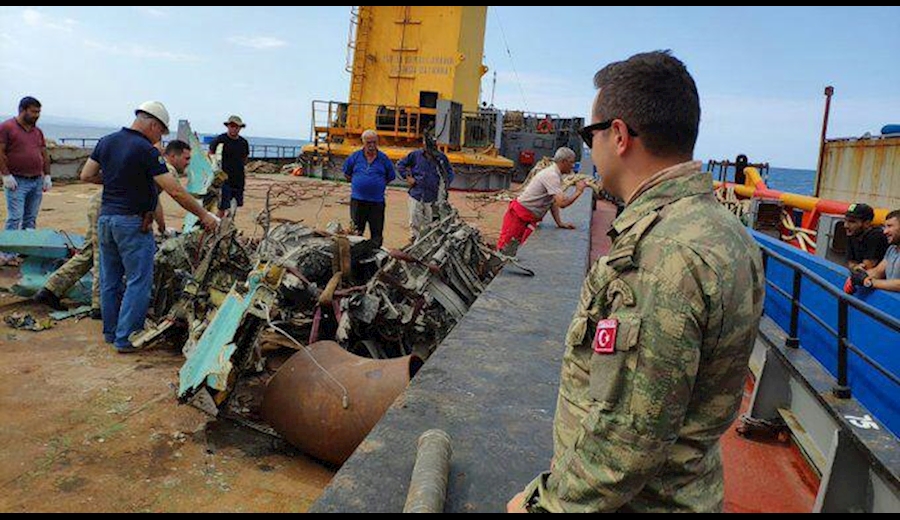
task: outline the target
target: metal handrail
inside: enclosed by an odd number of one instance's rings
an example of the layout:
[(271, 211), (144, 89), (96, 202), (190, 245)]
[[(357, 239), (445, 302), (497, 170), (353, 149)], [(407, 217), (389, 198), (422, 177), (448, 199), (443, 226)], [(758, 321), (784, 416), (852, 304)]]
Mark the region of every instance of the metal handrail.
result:
[[(372, 103), (347, 103), (335, 101), (316, 100), (312, 102), (312, 117), (313, 135), (320, 129), (332, 130), (341, 129), (361, 132), (373, 125), (380, 135), (392, 135), (396, 137), (421, 136), (422, 132), (422, 116), (435, 114), (435, 109), (431, 109), (413, 105), (392, 105)], [(375, 116), (374, 124), (367, 122), (359, 128), (354, 127), (362, 114)], [(387, 113), (381, 115), (376, 112), (380, 109), (384, 109)], [(389, 129), (380, 128), (388, 125)], [(325, 120), (321, 121), (324, 114)]]
[[(61, 144), (68, 144), (77, 142), (80, 143), (80, 148), (92, 148), (99, 142), (100, 138), (60, 138), (56, 140)], [(91, 146), (86, 145), (88, 142), (92, 142)]]
[[(279, 145), (257, 144), (250, 144), (250, 159), (289, 159), (299, 157), (302, 151), (302, 145)], [(94, 148), (99, 141), (99, 138), (58, 138), (59, 144), (73, 144), (78, 143), (80, 148)], [(163, 145), (168, 144), (169, 140), (164, 140)]]
[(296, 145), (272, 145), (250, 144), (250, 159), (275, 159), (296, 158), (300, 156), (302, 150), (302, 146)]
[[(791, 294), (766, 279), (766, 284), (772, 287), (777, 293), (791, 300), (791, 318), (789, 336), (786, 340), (786, 346), (793, 348), (799, 347), (798, 327), (799, 323), (799, 312), (803, 311), (808, 315), (827, 332), (838, 339), (838, 366), (837, 387), (832, 391), (838, 398), (851, 398), (851, 390), (848, 385), (847, 362), (847, 354), (850, 350), (866, 363), (883, 375), (896, 385), (900, 386), (900, 377), (890, 372), (876, 361), (864, 353), (847, 339), (848, 325), (848, 307), (852, 307), (895, 331), (900, 333), (900, 320), (864, 302), (845, 294), (842, 290), (836, 288), (823, 278), (806, 267), (784, 257), (765, 245), (759, 244), (763, 254), (764, 265), (768, 265), (768, 258), (772, 258), (793, 271), (793, 285)], [(805, 277), (823, 289), (838, 300), (838, 327), (836, 331), (800, 302), (801, 279)]]

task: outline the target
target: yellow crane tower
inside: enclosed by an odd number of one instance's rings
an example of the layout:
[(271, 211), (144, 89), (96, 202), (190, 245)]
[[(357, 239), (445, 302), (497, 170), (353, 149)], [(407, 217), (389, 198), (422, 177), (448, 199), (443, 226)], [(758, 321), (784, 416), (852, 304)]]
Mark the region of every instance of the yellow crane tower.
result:
[(482, 63), (487, 6), (359, 6), (352, 9), (346, 69), (351, 75), (349, 101), (314, 101), (312, 108), (312, 143), (303, 148), (303, 156), (312, 173), (327, 178), (341, 178), (340, 168), (345, 158), (361, 147), (361, 133), (370, 128), (379, 134), (379, 148), (395, 161), (422, 145), (423, 134), (431, 133), (454, 167), (457, 176), (452, 187), (482, 190), (509, 188), (513, 162), (498, 155), (503, 124), (501, 112), (479, 107), (481, 78), (488, 70)]

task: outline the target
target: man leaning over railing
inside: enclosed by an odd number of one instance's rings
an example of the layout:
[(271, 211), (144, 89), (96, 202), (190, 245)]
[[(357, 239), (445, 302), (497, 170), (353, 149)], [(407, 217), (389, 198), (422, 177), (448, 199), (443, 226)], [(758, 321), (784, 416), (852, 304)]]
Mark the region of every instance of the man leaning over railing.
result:
[(855, 269), (845, 283), (844, 290), (849, 294), (853, 294), (859, 286), (896, 292), (900, 292), (900, 210), (894, 210), (887, 215), (884, 226), (884, 234), (887, 238), (889, 245), (882, 261), (872, 269)]

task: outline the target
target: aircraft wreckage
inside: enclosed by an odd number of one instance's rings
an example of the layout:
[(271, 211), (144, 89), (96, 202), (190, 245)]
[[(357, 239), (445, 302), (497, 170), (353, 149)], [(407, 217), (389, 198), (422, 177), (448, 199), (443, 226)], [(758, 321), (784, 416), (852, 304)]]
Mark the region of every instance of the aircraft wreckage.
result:
[[(256, 221), (263, 231), (261, 238), (246, 238), (227, 216), (214, 234), (205, 233), (188, 218), (182, 235), (161, 240), (155, 258), (154, 287), (146, 327), (130, 337), (134, 346), (146, 348), (162, 343), (181, 347), (186, 360), (179, 372), (177, 398), (214, 416), (231, 419), (261, 431), (280, 436), (316, 458), (338, 464), (345, 461), (416, 372), (509, 259), (486, 246), (478, 230), (464, 222), (447, 202), (440, 202), (434, 220), (413, 244), (391, 252), (331, 224), (327, 230), (316, 230), (299, 223), (273, 221), (270, 210), (287, 191), (275, 185), (267, 195), (267, 206)], [(178, 136), (191, 142), (195, 158), (188, 170), (187, 189), (207, 205), (215, 204), (217, 167), (206, 160), (200, 143), (183, 122)]]
[(196, 231), (165, 241), (157, 252), (152, 325), (132, 337), (133, 345), (144, 346), (166, 339), (182, 342), (186, 361), (179, 373), (178, 398), (216, 416), (228, 417), (265, 431), (272, 429), (319, 459), (340, 463), (348, 456), (432, 352), (463, 315), (504, 263), (504, 259), (484, 244), (478, 231), (461, 220), (449, 205), (417, 241), (402, 250), (386, 251), (361, 238), (338, 230), (317, 231), (298, 223), (280, 223), (257, 242), (244, 240), (227, 218), (214, 237)]

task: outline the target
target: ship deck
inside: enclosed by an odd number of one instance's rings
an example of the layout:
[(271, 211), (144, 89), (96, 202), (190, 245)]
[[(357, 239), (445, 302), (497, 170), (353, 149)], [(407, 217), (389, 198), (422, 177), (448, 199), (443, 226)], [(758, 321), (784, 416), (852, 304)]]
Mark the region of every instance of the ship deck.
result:
[[(564, 231), (544, 223), (519, 252), (520, 259), (538, 274), (529, 279), (507, 269), (497, 277), (363, 443), (337, 474), (310, 511), (320, 512), (395, 512), (402, 511), (416, 454), (416, 438), (427, 429), (441, 428), (451, 435), (453, 451), (445, 512), (503, 512), (507, 501), (541, 471), (547, 470), (552, 453), (552, 427), (562, 352), (562, 336), (576, 304), (579, 289), (589, 262), (607, 253), (610, 243), (606, 233), (615, 215), (615, 207), (601, 200), (591, 213), (589, 197), (583, 197), (567, 213), (567, 219), (579, 214), (576, 231)], [(812, 512), (819, 480), (794, 444), (760, 436), (747, 438), (736, 435), (733, 427), (723, 438), (726, 512)], [(746, 410), (753, 381), (750, 377), (742, 409)]]

